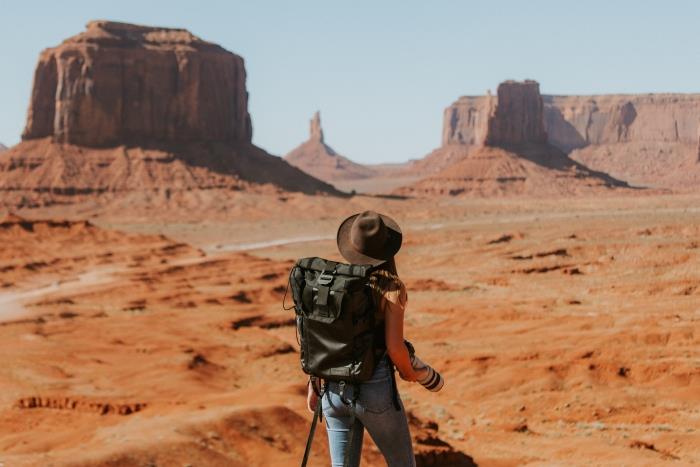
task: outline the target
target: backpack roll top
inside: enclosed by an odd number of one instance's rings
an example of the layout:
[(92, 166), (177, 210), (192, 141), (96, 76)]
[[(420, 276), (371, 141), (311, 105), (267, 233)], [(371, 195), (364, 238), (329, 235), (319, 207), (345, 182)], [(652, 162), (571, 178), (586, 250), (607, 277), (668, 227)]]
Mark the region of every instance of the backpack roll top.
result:
[(366, 265), (351, 265), (318, 258), (301, 258), (290, 273), (290, 283), (295, 307), (297, 331), (301, 350), (301, 365), (304, 372), (329, 380), (359, 382), (369, 379), (374, 369), (377, 348), (376, 329), (374, 315), (376, 307), (367, 283), (373, 267)]

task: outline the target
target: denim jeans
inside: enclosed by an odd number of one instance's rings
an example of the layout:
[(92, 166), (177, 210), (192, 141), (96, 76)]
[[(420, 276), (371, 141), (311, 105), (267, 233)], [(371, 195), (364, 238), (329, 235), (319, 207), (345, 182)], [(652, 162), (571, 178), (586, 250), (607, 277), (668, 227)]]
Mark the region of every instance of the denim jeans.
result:
[(401, 400), (399, 399), (400, 410), (396, 410), (393, 397), (392, 370), (388, 358), (384, 357), (377, 366), (371, 379), (361, 384), (359, 390), (359, 395), (354, 405), (351, 402), (354, 397), (354, 388), (350, 385), (345, 385), (341, 398), (341, 384), (331, 382), (322, 400), (322, 408), (327, 430), (332, 464), (333, 467), (342, 467), (351, 432), (353, 436), (350, 458), (350, 466), (359, 467), (364, 431), (366, 429), (383, 455), (389, 467), (415, 467), (415, 461), (407, 419)]

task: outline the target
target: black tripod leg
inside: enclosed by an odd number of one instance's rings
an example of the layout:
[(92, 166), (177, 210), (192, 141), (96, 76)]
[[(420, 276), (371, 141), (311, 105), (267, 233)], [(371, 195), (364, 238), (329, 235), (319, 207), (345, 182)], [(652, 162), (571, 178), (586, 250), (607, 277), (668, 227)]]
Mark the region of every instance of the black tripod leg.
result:
[(318, 420), (320, 416), (322, 408), (322, 401), (323, 393), (318, 400), (314, 411), (314, 415), (307, 441), (303, 459), (301, 467), (306, 467), (312, 444)]
[(343, 462), (343, 467), (350, 467), (350, 462), (351, 454), (353, 446), (353, 440), (355, 433), (356, 418), (355, 420), (354, 416), (352, 423), (350, 427), (348, 443), (347, 444)]

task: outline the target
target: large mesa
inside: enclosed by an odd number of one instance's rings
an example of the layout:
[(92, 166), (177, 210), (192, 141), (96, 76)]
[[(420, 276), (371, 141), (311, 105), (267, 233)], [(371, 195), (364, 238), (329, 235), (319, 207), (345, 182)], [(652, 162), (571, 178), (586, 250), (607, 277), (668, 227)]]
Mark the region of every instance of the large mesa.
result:
[[(574, 159), (593, 169), (602, 171), (635, 184), (680, 189), (692, 188), (700, 183), (700, 167), (697, 163), (700, 146), (700, 94), (651, 94), (578, 96), (543, 95), (539, 104), (534, 91), (535, 82), (499, 87), (499, 96), (463, 96), (445, 110), (443, 132), (443, 153), (454, 152), (467, 146), (485, 144), (489, 132), (489, 144), (500, 146), (521, 142), (524, 135), (533, 140), (545, 138), (548, 143), (570, 155)], [(503, 105), (504, 97), (508, 98), (509, 104)], [(500, 113), (506, 120), (497, 118)], [(542, 120), (535, 114), (542, 114)]]
[[(257, 191), (284, 190), (311, 193), (338, 193), (333, 188), (253, 145), (244, 62), (242, 58), (185, 30), (143, 26), (106, 21), (91, 21), (85, 31), (41, 53), (34, 77), (34, 83), (22, 142), (5, 152), (0, 159), (0, 203), (10, 207), (25, 207), (57, 203), (70, 203), (105, 193), (164, 192), (220, 189)], [(150, 194), (140, 198), (150, 203)]]
[(627, 185), (603, 173), (595, 172), (569, 158), (564, 152), (548, 143), (544, 122), (544, 105), (537, 81), (527, 80), (523, 82), (507, 81), (500, 84), (496, 96), (464, 97), (444, 111), (443, 146), (434, 151), (426, 158), (413, 164), (412, 170), (423, 170), (431, 175), (413, 184), (398, 189), (395, 193), (405, 195), (454, 195), (489, 196), (525, 195), (542, 196), (605, 192)]
[(33, 89), (23, 139), (32, 139), (50, 136), (56, 141), (87, 146), (107, 146), (130, 143), (213, 141), (236, 142), (250, 142), (252, 133), (247, 104), (246, 75), (243, 59), (215, 44), (202, 40), (185, 30), (143, 26), (106, 21), (91, 21), (85, 31), (64, 41), (61, 45), (42, 51), (36, 68)]

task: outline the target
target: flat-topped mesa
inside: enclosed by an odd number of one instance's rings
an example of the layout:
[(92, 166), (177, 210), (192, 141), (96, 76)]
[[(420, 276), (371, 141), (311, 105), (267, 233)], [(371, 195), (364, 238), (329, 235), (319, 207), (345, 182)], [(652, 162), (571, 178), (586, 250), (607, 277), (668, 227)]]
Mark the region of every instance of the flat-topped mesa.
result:
[(309, 140), (324, 143), (324, 137), (320, 117), (320, 111), (316, 111), (314, 115), (310, 122), (310, 136)]
[(34, 83), (23, 140), (52, 136), (57, 142), (96, 147), (129, 144), (177, 143), (211, 141), (234, 143), (252, 141), (252, 128), (247, 104), (246, 75), (243, 59), (215, 44), (204, 41), (185, 30), (142, 26), (106, 21), (88, 22), (86, 31), (66, 40), (60, 45), (42, 52), (34, 76)]

